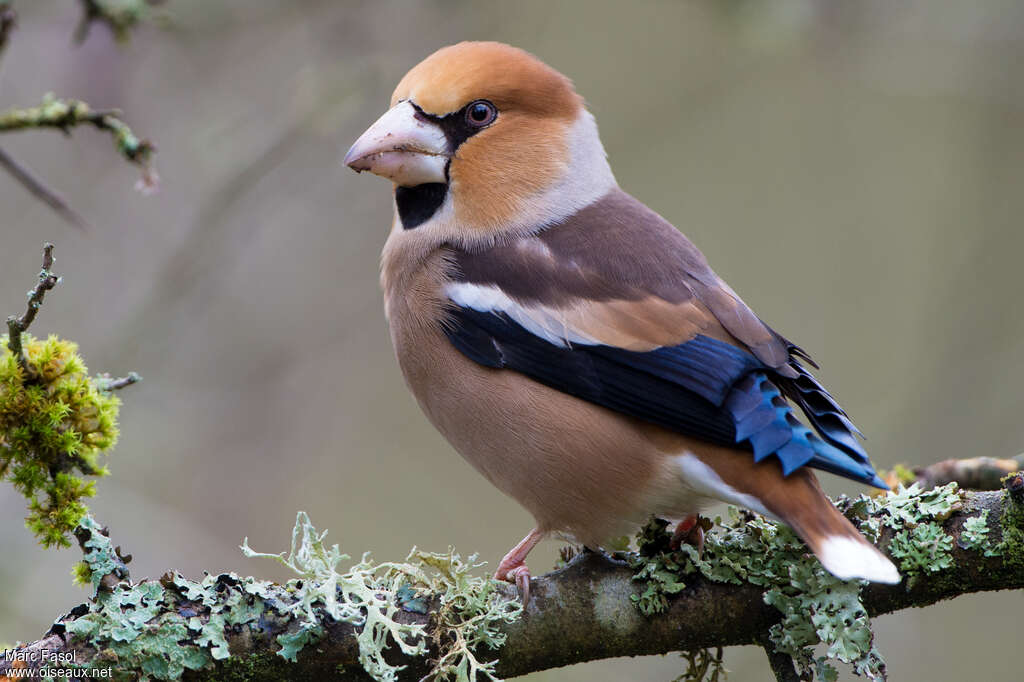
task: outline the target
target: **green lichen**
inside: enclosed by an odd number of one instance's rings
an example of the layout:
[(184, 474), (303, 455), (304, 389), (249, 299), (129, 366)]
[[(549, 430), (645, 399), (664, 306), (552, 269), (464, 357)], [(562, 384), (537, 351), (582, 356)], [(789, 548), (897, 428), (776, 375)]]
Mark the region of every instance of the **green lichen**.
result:
[(687, 556), (677, 553), (668, 552), (667, 521), (654, 518), (640, 530), (637, 539), (640, 560), (633, 562), (638, 571), (631, 579), (641, 584), (641, 591), (630, 596), (631, 600), (644, 615), (649, 616), (666, 611), (668, 607), (668, 598), (684, 590), (687, 585), (681, 577), (693, 571), (689, 570), (689, 560)]
[(909, 587), (922, 577), (935, 574), (952, 566), (953, 539), (941, 526), (953, 513), (963, 508), (963, 494), (955, 481), (945, 485), (924, 491), (917, 482), (909, 487), (899, 486), (895, 492), (871, 497), (863, 496), (848, 505), (848, 515), (858, 522), (861, 529), (869, 538), (877, 541), (884, 526), (894, 532), (888, 550), (897, 561)]
[[(1024, 503), (1017, 499), (1008, 491), (1003, 492), (1003, 513), (1000, 519), (1002, 531), (1002, 538), (994, 551), (1000, 556), (1007, 565), (1016, 567), (1024, 566)], [(1011, 477), (1006, 477), (1005, 481)]]
[(77, 570), (82, 578), (89, 580), (97, 591), (94, 600), (68, 619), (55, 624), (55, 630), (98, 650), (102, 659), (117, 663), (115, 668), (124, 679), (137, 679), (140, 673), (155, 680), (178, 680), (186, 670), (200, 670), (230, 655), (225, 632), (232, 628), (257, 622), (265, 613), (274, 587), (269, 583), (228, 574), (204, 577), (201, 581), (188, 580), (175, 572), (166, 574), (160, 581), (146, 581), (134, 584), (119, 579), (128, 577), (123, 561), (105, 533), (93, 519), (87, 516), (76, 531), (84, 552), (84, 568)]
[(392, 641), (408, 656), (422, 656), (428, 653), (427, 631), (422, 625), (402, 623), (394, 619), (401, 609), (422, 613), (430, 602), (436, 602), (433, 619), (437, 626), (433, 642), (431, 679), (473, 682), (482, 679), (496, 680), (493, 661), (484, 663), (476, 655), (484, 647), (495, 650), (503, 646), (506, 636), (497, 629), (500, 624), (514, 622), (522, 612), (522, 605), (499, 594), (493, 581), (471, 575), (471, 570), (478, 567), (475, 554), (464, 561), (451, 549), (443, 555), (413, 550), (405, 562), (373, 564), (365, 553), (361, 561), (342, 574), (337, 565), (349, 556), (341, 553), (337, 545), (325, 545), (326, 531), (318, 533), (304, 512), (298, 512), (289, 555), (258, 553), (249, 548), (246, 540), (241, 547), (246, 556), (272, 557), (301, 576), (287, 584), (296, 601), (284, 610), (297, 616), (298, 628), (277, 641), (283, 646), (278, 654), (292, 661), (303, 647), (318, 640), (323, 634), (321, 615), (357, 626), (360, 664), (373, 679), (383, 682), (393, 682), (403, 667), (389, 664), (383, 655)]
[(118, 437), (117, 420), (120, 401), (89, 375), (74, 343), (51, 336), (44, 341), (24, 334), (23, 341), (25, 367), (9, 349), (6, 335), (0, 338), (0, 476), (11, 482), (28, 501), (26, 524), (44, 546), (70, 546), (69, 535), (88, 511), (83, 500), (94, 495), (94, 481), (84, 481), (81, 476), (104, 476), (108, 471), (99, 463), (99, 456), (113, 447)]
[[(730, 507), (727, 520), (717, 519), (715, 526), (706, 536), (703, 555), (687, 544), (674, 553), (668, 550), (667, 522), (655, 519), (638, 534), (639, 553), (631, 559), (640, 588), (633, 599), (640, 612), (649, 615), (666, 611), (670, 597), (685, 588), (685, 583), (701, 579), (734, 584), (750, 583), (763, 589), (765, 602), (780, 611), (781, 621), (768, 634), (777, 651), (792, 656), (802, 674), (829, 680), (837, 679), (836, 661), (846, 664), (857, 674), (873, 679), (884, 679), (884, 661), (874, 645), (869, 617), (860, 596), (864, 581), (842, 581), (827, 572), (790, 528)], [(939, 525), (962, 506), (962, 497), (955, 484), (926, 491), (915, 485), (882, 496), (840, 500), (840, 505), (869, 538), (878, 541), (884, 528), (893, 529), (896, 551), (904, 551), (905, 570), (912, 576), (936, 573), (949, 566), (952, 540)], [(824, 655), (817, 655), (813, 647), (824, 647)], [(918, 542), (913, 552), (905, 545)]]
[(911, 529), (904, 529), (895, 534), (889, 546), (889, 551), (892, 557), (898, 560), (901, 572), (908, 577), (908, 584), (912, 584), (918, 576), (938, 572), (952, 566), (953, 539), (942, 530), (941, 526), (926, 523)]
[[(401, 668), (388, 664), (383, 655), (388, 648), (397, 644), (406, 655), (432, 656), (430, 679), (463, 682), (494, 680), (495, 661), (483, 662), (476, 656), (482, 649), (498, 650), (506, 639), (497, 626), (517, 620), (523, 608), (518, 601), (505, 598), (494, 581), (470, 574), (478, 565), (474, 556), (464, 560), (451, 550), (441, 555), (413, 550), (405, 562), (373, 564), (367, 556), (346, 571), (340, 572), (336, 566), (347, 557), (335, 545), (327, 546), (304, 512), (298, 514), (289, 555), (262, 555), (242, 545), (247, 556), (271, 556), (299, 573), (300, 577), (281, 585), (228, 573), (193, 581), (171, 571), (159, 580), (129, 584), (124, 562), (99, 525), (89, 516), (75, 532), (84, 551), (83, 565), (75, 573), (98, 589), (94, 599), (54, 625), (55, 631), (96, 650), (128, 679), (178, 680), (188, 670), (201, 670), (223, 660), (225, 675), (244, 675), (245, 664), (231, 660), (231, 633), (251, 628), (254, 636), (271, 624), (279, 632), (277, 656), (295, 662), (300, 651), (322, 638), (330, 621), (345, 622), (355, 625), (361, 665), (377, 681), (393, 681)], [(431, 613), (433, 640), (424, 626), (399, 622), (399, 611)]]
[(987, 524), (988, 510), (985, 508), (979, 516), (969, 518), (965, 520), (961, 536), (961, 540), (965, 549), (972, 550), (981, 550), (985, 545), (989, 531)]
[(964, 549), (983, 552), (983, 556), (990, 557), (999, 556), (998, 547), (991, 544), (988, 537), (990, 530), (987, 523), (989, 512), (986, 508), (979, 516), (969, 518), (965, 520), (960, 538), (961, 545)]
[[(92, 585), (93, 589), (99, 591), (102, 587), (107, 588), (128, 577), (126, 561), (121, 558), (103, 528), (91, 516), (86, 515), (75, 530), (75, 535), (79, 540), (83, 553), (83, 561), (75, 565), (73, 572), (76, 582)], [(105, 580), (109, 583), (104, 585)]]
[[(155, 680), (178, 680), (186, 670), (201, 670), (230, 655), (226, 632), (241, 626), (255, 625), (268, 609), (267, 598), (273, 589), (271, 584), (249, 578), (240, 578), (234, 574), (208, 575), (200, 581), (193, 581), (173, 572), (156, 581), (147, 581), (136, 584), (121, 583), (108, 591), (100, 591), (85, 613), (61, 624), (68, 635), (112, 656), (126, 679), (135, 679), (139, 672)], [(94, 575), (100, 571), (99, 565), (92, 565)]]

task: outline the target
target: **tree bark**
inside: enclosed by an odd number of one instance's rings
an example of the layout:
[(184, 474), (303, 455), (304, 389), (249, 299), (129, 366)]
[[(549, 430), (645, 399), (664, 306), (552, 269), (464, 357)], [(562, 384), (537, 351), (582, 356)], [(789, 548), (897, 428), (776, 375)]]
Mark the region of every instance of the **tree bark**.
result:
[[(650, 618), (641, 614), (629, 598), (639, 590), (628, 564), (600, 554), (585, 551), (560, 569), (533, 580), (530, 603), (520, 620), (502, 627), (508, 637), (498, 655), (497, 674), (504, 678), (603, 658), (657, 654), (731, 645), (766, 645), (768, 629), (779, 620), (779, 613), (763, 601), (763, 590), (757, 586), (718, 584), (695, 577), (688, 588), (671, 598), (667, 612)], [(961, 547), (960, 536), (966, 518), (988, 510), (991, 543), (999, 543), (1005, 534), (1004, 520), (1024, 517), (1014, 491), (967, 492), (963, 508), (944, 522), (944, 529), (954, 540), (952, 565), (930, 577), (896, 585), (873, 584), (864, 588), (863, 601), (871, 616), (930, 605), (965, 593), (1024, 588), (1024, 563), (1019, 552), (992, 558), (977, 550)], [(225, 679), (368, 679), (359, 662), (353, 626), (336, 623), (327, 625), (324, 638), (299, 652), (297, 663), (289, 663), (276, 654), (276, 637), (289, 628), (271, 621), (228, 634), (231, 658), (217, 662), (213, 668), (186, 672), (185, 679), (202, 680)], [(75, 664), (105, 666), (102, 653), (63, 638), (60, 623), (48, 636), (19, 648), (18, 652), (75, 652)], [(393, 662), (407, 665), (400, 675), (400, 680), (418, 680), (431, 669), (427, 657), (404, 657), (394, 648), (390, 654)], [(791, 662), (775, 655), (768, 644), (769, 662), (778, 679), (797, 679)], [(402, 613), (407, 620), (431, 627), (430, 614)], [(0, 662), (0, 674), (10, 673), (12, 667), (33, 667), (34, 662)], [(1016, 513), (1003, 514), (1013, 505)]]

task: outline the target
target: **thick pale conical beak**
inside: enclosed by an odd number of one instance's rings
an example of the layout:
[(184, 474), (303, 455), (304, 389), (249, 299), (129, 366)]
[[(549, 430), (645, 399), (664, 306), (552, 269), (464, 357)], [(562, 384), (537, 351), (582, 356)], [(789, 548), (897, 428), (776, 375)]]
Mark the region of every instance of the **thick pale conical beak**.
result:
[(444, 133), (436, 124), (417, 118), (415, 109), (410, 102), (401, 102), (390, 109), (359, 137), (344, 157), (344, 164), (358, 172), (367, 171), (389, 179), (399, 186), (413, 186), (429, 183), (447, 183), (446, 168), (449, 159), (448, 142)]

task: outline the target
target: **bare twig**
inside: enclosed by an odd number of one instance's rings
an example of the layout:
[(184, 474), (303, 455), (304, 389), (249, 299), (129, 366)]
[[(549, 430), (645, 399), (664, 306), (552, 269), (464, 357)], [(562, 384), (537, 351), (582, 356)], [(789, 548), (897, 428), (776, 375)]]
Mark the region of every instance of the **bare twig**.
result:
[(25, 355), (22, 343), (22, 334), (28, 330), (35, 318), (47, 292), (51, 290), (60, 282), (60, 278), (51, 272), (54, 261), (53, 253), (54, 245), (50, 243), (45, 243), (43, 251), (43, 262), (42, 269), (39, 274), (39, 282), (29, 293), (29, 298), (25, 314), (20, 317), (14, 316), (7, 317), (7, 325), (9, 333), (8, 348), (17, 358), (20, 366), (27, 373), (32, 374), (33, 371)]
[(88, 225), (84, 218), (72, 209), (63, 197), (54, 190), (50, 188), (39, 178), (0, 148), (0, 165), (10, 173), (12, 177), (16, 180), (32, 194), (55, 211), (59, 215), (72, 225), (84, 230), (88, 229)]

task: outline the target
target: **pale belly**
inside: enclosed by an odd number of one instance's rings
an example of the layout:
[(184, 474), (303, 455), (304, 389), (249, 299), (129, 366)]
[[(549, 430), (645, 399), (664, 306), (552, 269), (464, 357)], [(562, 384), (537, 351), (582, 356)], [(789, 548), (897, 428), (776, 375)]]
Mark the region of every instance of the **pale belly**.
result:
[(458, 352), (440, 330), (427, 325), (403, 324), (404, 317), (390, 312), (392, 337), (404, 377), (428, 418), (458, 452), (494, 485), (532, 513), (541, 531), (562, 533), (594, 547), (611, 537), (626, 533), (655, 513), (675, 519), (698, 511), (714, 501), (689, 486), (681, 477), (676, 457), (683, 454), (639, 422), (551, 389), (515, 372), (481, 367)]

